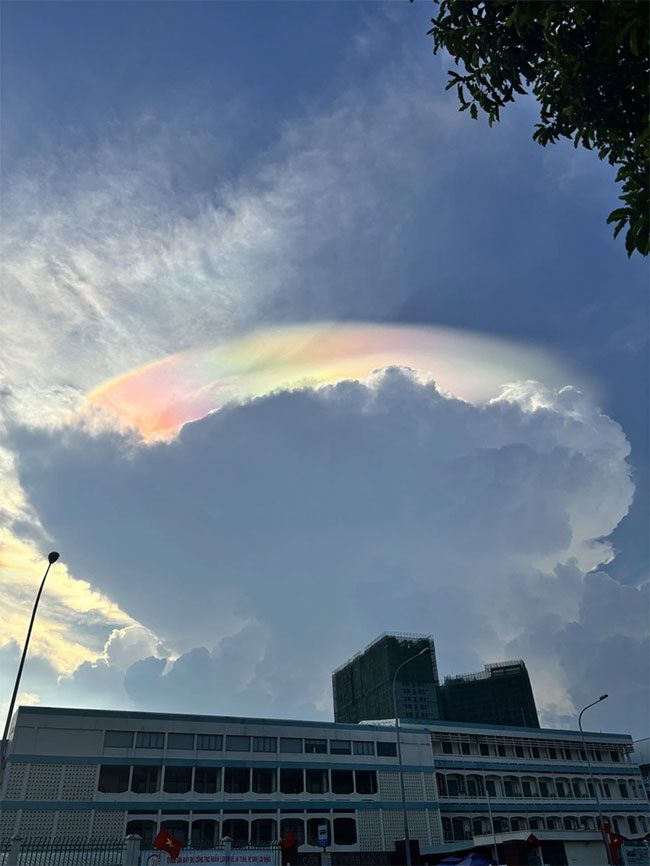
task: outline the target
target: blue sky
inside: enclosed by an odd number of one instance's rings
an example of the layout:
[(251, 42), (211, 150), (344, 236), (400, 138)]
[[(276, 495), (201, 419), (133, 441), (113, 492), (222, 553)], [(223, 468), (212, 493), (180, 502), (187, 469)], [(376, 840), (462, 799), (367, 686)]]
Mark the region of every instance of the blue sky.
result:
[[(511, 107), (493, 129), (456, 111), (455, 96), (443, 91), (449, 59), (433, 56), (426, 32), (434, 8), (426, 3), (20, 3), (4, 4), (2, 41), (3, 157), (8, 306), (2, 363), (9, 425), (2, 458), (11, 494), (3, 511), (16, 638), (22, 633), (21, 593), (31, 580), (15, 563), (20, 549), (37, 572), (36, 551), (61, 543), (69, 572), (54, 587), (43, 617), (58, 642), (37, 644), (24, 687), (31, 700), (155, 706), (157, 676), (182, 677), (196, 709), (268, 713), (329, 716), (327, 672), (385, 628), (434, 631), (444, 672), (451, 673), (515, 652), (528, 660), (546, 721), (570, 725), (576, 703), (602, 691), (620, 694), (602, 716), (612, 726), (642, 730), (647, 709), (647, 621), (648, 427), (647, 262), (628, 258), (604, 220), (617, 201), (612, 169), (567, 142), (543, 149), (530, 140), (538, 109), (529, 98)], [(118, 430), (59, 429), (90, 388), (163, 355), (226, 339), (254, 327), (323, 319), (444, 325), (534, 344), (576, 375), (567, 385), (588, 384), (585, 404), (521, 389), (509, 405), (528, 406), (523, 416), (502, 407), (471, 415), (461, 477), (447, 438), (455, 408), (435, 405), (404, 375), (368, 386), (396, 438), (425, 428), (433, 463), (408, 468), (405, 452), (362, 422), (369, 397), (361, 390), (322, 397), (282, 395), (197, 423), (172, 446), (141, 447), (134, 459)], [(353, 597), (365, 614), (338, 624), (312, 671), (286, 693), (278, 674), (307, 635), (284, 636), (280, 612), (266, 617), (253, 603), (258, 581), (283, 585), (299, 616), (309, 617), (310, 599), (356, 563)], [(276, 528), (274, 569), (231, 549), (220, 591), (211, 586), (210, 551), (200, 540), (219, 535), (217, 520), (244, 539), (272, 489), (329, 527), (330, 560), (312, 561)], [(162, 524), (177, 528), (176, 572), (164, 575), (154, 562), (142, 583), (159, 598), (177, 597), (179, 571), (218, 612), (192, 625), (197, 641), (134, 595), (135, 568), (146, 569), (140, 553), (129, 562), (108, 549), (134, 544), (132, 527), (151, 540)], [(429, 478), (396, 542), (408, 537), (411, 545), (379, 563), (370, 522), (331, 522), (342, 492), (381, 527), (401, 526), (402, 515), (375, 503), (403, 501), (399, 468)], [(332, 447), (318, 438), (316, 420), (351, 461), (365, 461), (367, 435), (383, 459), (336, 481), (344, 457), (320, 483), (332, 508), (323, 512), (294, 478), (295, 466), (327, 461)], [(456, 515), (468, 538), (464, 571), (481, 571), (496, 600), (487, 619), (453, 591), (464, 569), (450, 541), (431, 532), (431, 520)], [(222, 479), (219, 456), (226, 444), (242, 479), (241, 498), (200, 484), (206, 460)], [(456, 646), (435, 611), (441, 598), (478, 636), (465, 646)], [(176, 478), (184, 493), (161, 515), (155, 493), (167, 475)], [(204, 705), (199, 683), (209, 675), (226, 698), (220, 706)], [(523, 547), (505, 529), (518, 509), (528, 509)], [(460, 508), (445, 483), (484, 504), (483, 516)], [(406, 568), (413, 584), (395, 597), (392, 582)], [(88, 477), (102, 498), (101, 514), (89, 505)], [(139, 508), (111, 524), (108, 515), (136, 500)], [(483, 472), (495, 474), (491, 495), (475, 487)], [(399, 432), (393, 423), (407, 408), (414, 425)], [(575, 669), (579, 654), (601, 660), (589, 670)], [(8, 683), (16, 645), (3, 647)], [(522, 609), (506, 628), (500, 620), (514, 607)], [(616, 610), (614, 628), (598, 605)], [(260, 422), (270, 433), (255, 445)], [(235, 677), (230, 652), (244, 666)], [(554, 506), (567, 518), (555, 525)]]

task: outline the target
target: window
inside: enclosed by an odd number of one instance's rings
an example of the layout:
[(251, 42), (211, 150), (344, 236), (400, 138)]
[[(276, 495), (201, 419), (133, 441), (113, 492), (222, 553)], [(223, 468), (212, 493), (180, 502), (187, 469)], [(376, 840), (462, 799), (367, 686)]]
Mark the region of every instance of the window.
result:
[(586, 761), (587, 757), (586, 753), (584, 749), (579, 749), (578, 752), (580, 760)]
[(280, 752), (285, 753), (302, 753), (302, 740), (299, 738), (286, 738), (280, 738)]
[(165, 770), (163, 790), (168, 793), (186, 793), (190, 791), (192, 787), (192, 766), (167, 766)]
[(98, 784), (98, 791), (105, 793), (120, 793), (128, 790), (129, 784), (130, 766), (126, 765), (101, 765)]
[(356, 770), (355, 775), (356, 791), (358, 794), (369, 795), (376, 794), (378, 789), (377, 786), (377, 776), (375, 771), (360, 770)]
[(328, 789), (328, 775), (326, 770), (314, 769), (306, 769), (306, 792), (312, 794), (319, 794), (326, 793)]
[(194, 734), (186, 733), (168, 733), (167, 748), (169, 749), (190, 750), (194, 750)]
[(567, 760), (572, 760), (572, 752), (570, 748), (564, 746), (563, 751), (564, 759)]
[(627, 799), (629, 798), (629, 794), (627, 785), (624, 781), (620, 781), (618, 784), (620, 795), (622, 798)]
[(443, 741), (442, 744), (442, 748), (443, 754), (452, 754), (453, 752), (452, 747), (452, 743), (448, 741)]
[(251, 843), (259, 845), (267, 845), (277, 838), (277, 825), (275, 820), (270, 818), (262, 818), (251, 821)]
[(497, 744), (497, 752), (499, 756), (504, 757), (506, 756), (506, 750), (505, 745), (501, 744)]
[(353, 741), (353, 753), (356, 755), (375, 755), (374, 747), (374, 743), (371, 741)]
[(281, 820), (280, 825), (280, 832), (281, 838), (285, 838), (289, 832), (293, 832), (296, 836), (296, 840), (299, 846), (303, 845), (305, 837), (304, 830), (304, 821), (300, 818), (286, 818)]
[(539, 784), (540, 794), (541, 798), (549, 798), (549, 790), (548, 783), (544, 780), (540, 780)]
[(357, 843), (356, 823), (353, 818), (336, 818), (333, 820), (334, 834), (334, 843), (338, 845), (353, 845)]
[(119, 748), (131, 748), (133, 744), (133, 732), (129, 731), (118, 731), (106, 730), (104, 738), (104, 747)]
[(632, 816), (628, 816), (628, 820), (629, 832), (632, 834), (637, 834), (638, 832), (637, 828), (636, 819)]
[[(379, 741), (377, 744), (377, 756), (392, 757), (396, 757), (397, 754), (396, 743), (390, 742), (383, 742)], [(443, 751), (444, 749), (444, 743), (443, 745)]]
[(348, 755), (352, 752), (350, 740), (330, 740), (330, 754)]
[(496, 784), (494, 780), (486, 780), (486, 784), (485, 782), (487, 792), (490, 797), (496, 797)]
[(250, 736), (226, 735), (226, 751), (239, 751), (246, 752), (250, 751)]
[(240, 793), (247, 793), (250, 789), (250, 773), (249, 768), (233, 767), (226, 767), (224, 771), (224, 792), (237, 794)]
[(611, 798), (611, 791), (610, 786), (608, 782), (601, 782), (604, 795), (607, 798)]
[(277, 750), (277, 737), (253, 737), (253, 751), (258, 752), (268, 752), (275, 753)]
[(198, 734), (196, 740), (196, 748), (199, 750), (203, 750), (218, 751), (222, 750), (222, 735), (208, 735)]
[(131, 792), (141, 794), (158, 792), (160, 785), (160, 768), (155, 766), (136, 766), (133, 767), (131, 782)]
[(304, 744), (304, 749), (305, 753), (314, 754), (325, 754), (327, 751), (327, 741), (324, 739), (305, 739)]
[(220, 768), (210, 767), (196, 767), (194, 777), (194, 790), (196, 793), (211, 794), (216, 793), (220, 787)]
[(223, 835), (227, 836), (236, 841), (239, 845), (248, 843), (249, 839), (249, 830), (248, 821), (240, 819), (227, 819), (223, 821), (222, 829)]
[(191, 838), (192, 846), (196, 848), (209, 848), (219, 843), (219, 822), (213, 819), (192, 820), (191, 833)]
[(612, 762), (620, 762), (620, 755), (618, 751), (612, 750), (611, 752), (610, 750), (610, 755)]
[(467, 778), (467, 791), (468, 795), (474, 797), (479, 796), (478, 786), (476, 780), (472, 778)]
[(331, 770), (331, 777), (332, 793), (337, 794), (350, 794), (354, 792), (353, 775), (352, 770)]
[(437, 788), (439, 796), (447, 796), (447, 792), (446, 781), (444, 774), (440, 773), (436, 773), (436, 778)]
[(469, 755), (471, 754), (471, 750), (469, 742), (461, 742), (461, 753), (464, 755)]
[(600, 750), (594, 750), (594, 755), (596, 762), (602, 762), (603, 758), (602, 751)]
[(164, 749), (164, 733), (160, 732), (138, 732), (136, 738), (136, 747), (139, 748)]
[(481, 742), (479, 745), (479, 750), (481, 755), (485, 756), (489, 756), (490, 752), (489, 745), (486, 743)]
[(304, 789), (303, 776), (303, 769), (288, 769), (282, 768), (280, 771), (280, 789), (282, 793), (289, 794), (298, 794), (302, 793)]
[(529, 798), (533, 796), (532, 787), (530, 781), (523, 780), (522, 783), (522, 788), (523, 796)]
[(253, 768), (252, 775), (252, 789), (254, 793), (258, 793), (265, 794), (274, 793), (276, 789), (276, 772), (275, 768)]
[(537, 759), (541, 758), (540, 757), (540, 751), (538, 747), (536, 746), (532, 746), (531, 749), (531, 754), (532, 758)]
[(151, 847), (153, 839), (157, 833), (157, 821), (137, 819), (127, 823), (126, 832), (127, 835), (136, 834), (140, 836), (145, 847)]
[(556, 748), (550, 746), (548, 750), (549, 758), (554, 760), (557, 759), (557, 752)]
[(563, 781), (556, 781), (556, 786), (558, 797), (565, 797), (569, 796), (567, 789)]
[(516, 758), (517, 757), (522, 758), (524, 757), (524, 753), (523, 746), (519, 745), (515, 745), (514, 749)]

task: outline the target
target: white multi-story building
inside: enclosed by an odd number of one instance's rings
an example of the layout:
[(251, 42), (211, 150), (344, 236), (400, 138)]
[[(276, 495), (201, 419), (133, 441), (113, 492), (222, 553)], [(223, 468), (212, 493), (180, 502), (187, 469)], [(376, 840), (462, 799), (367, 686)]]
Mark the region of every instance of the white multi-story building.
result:
[[(392, 851), (403, 833), (395, 727), (389, 724), (352, 724), (112, 711), (44, 708), (22, 706), (14, 718), (1, 789), (0, 835), (59, 839), (113, 837), (135, 832), (149, 841), (161, 826), (181, 838), (206, 846), (225, 836), (262, 844), (295, 832), (303, 851), (315, 851), (319, 824), (328, 823), (333, 851)], [(522, 843), (532, 831), (546, 847), (547, 863), (606, 863), (597, 828), (598, 811), (587, 760), (589, 756), (605, 817), (616, 831), (634, 837), (648, 832), (648, 803), (637, 766), (631, 762), (632, 740), (624, 735), (586, 733), (588, 756), (576, 732), (432, 722), (402, 725), (403, 755), (410, 834), (427, 854), (500, 844), (500, 850)], [(583, 853), (583, 860), (570, 854), (574, 848)]]

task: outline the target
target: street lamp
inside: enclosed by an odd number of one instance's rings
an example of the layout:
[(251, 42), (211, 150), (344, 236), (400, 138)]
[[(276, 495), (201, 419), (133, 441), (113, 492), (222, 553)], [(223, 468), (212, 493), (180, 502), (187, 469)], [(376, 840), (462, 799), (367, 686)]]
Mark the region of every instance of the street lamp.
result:
[(590, 761), (581, 721), (583, 715), (585, 711), (606, 699), (609, 695), (603, 694), (596, 700), (584, 707), (580, 712), (578, 718), (578, 722), (583, 748), (588, 765), (590, 778), (598, 810), (602, 838), (605, 846), (607, 861), (611, 865), (611, 857), (609, 844), (604, 827), (604, 822), (600, 800), (596, 783), (593, 774), (591, 761)]
[(17, 697), (24, 665), (26, 658), (33, 626), (42, 592), (51, 566), (59, 559), (60, 553), (53, 551), (48, 554), (48, 564), (35, 600), (19, 666), (5, 724), (2, 740), (0, 744), (0, 783), (4, 774), (4, 764), (9, 728)]
[(396, 688), (396, 683), (397, 675), (402, 667), (429, 651), (429, 647), (425, 647), (417, 653), (404, 661), (397, 667), (393, 675), (392, 686), (393, 704), (396, 721), (397, 751), (399, 768), (400, 785), (405, 843), (405, 850), (406, 866), (412, 866), (411, 861), (411, 855), (405, 792), (404, 775), (402, 759), (400, 726), (399, 715), (397, 711)]

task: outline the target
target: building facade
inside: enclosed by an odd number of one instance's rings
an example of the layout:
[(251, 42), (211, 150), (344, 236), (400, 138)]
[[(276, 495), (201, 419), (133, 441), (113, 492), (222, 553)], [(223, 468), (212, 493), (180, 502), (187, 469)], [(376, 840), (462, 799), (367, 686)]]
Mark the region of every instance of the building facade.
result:
[[(337, 722), (355, 723), (367, 720), (396, 718), (439, 719), (438, 694), (439, 681), (434, 642), (429, 635), (404, 635), (384, 633), (334, 672), (332, 678), (334, 702), (334, 717)], [(396, 683), (395, 695), (398, 707), (393, 704), (393, 675), (400, 664), (424, 649), (429, 650), (425, 654), (411, 662), (400, 671)]]
[(443, 685), (439, 689), (439, 699), (440, 717), (446, 720), (539, 728), (539, 721), (529, 674), (522, 660), (486, 664), (483, 671), (471, 674), (445, 677)]
[[(185, 715), (20, 707), (11, 734), (1, 792), (0, 835), (58, 839), (120, 838), (127, 833), (139, 833), (147, 842), (163, 827), (176, 836), (200, 846), (212, 844), (224, 836), (260, 844), (281, 838), (293, 829), (304, 851), (316, 851), (318, 825), (328, 823), (333, 851), (391, 851), (403, 834), (394, 727)], [(410, 827), (424, 848), (443, 844), (441, 818), (436, 799), (430, 735), (426, 729), (410, 727), (402, 733)]]
[[(273, 841), (294, 830), (303, 852), (316, 851), (318, 825), (328, 824), (333, 852), (392, 851), (404, 834), (394, 724), (354, 724), (21, 707), (14, 719), (0, 793), (0, 835), (57, 839), (119, 838), (135, 832), (149, 842), (161, 827), (199, 847), (213, 844), (224, 836), (260, 845)], [(499, 844), (500, 862), (521, 863), (516, 852), (531, 833), (541, 840), (545, 864), (606, 864), (605, 853), (597, 830), (598, 810), (591, 774), (599, 794), (604, 820), (625, 837), (639, 837), (648, 833), (648, 803), (638, 766), (632, 762), (632, 740), (624, 735), (587, 733), (587, 756), (577, 732), (440, 722), (406, 723), (401, 727), (409, 828), (424, 854), (432, 856)]]

